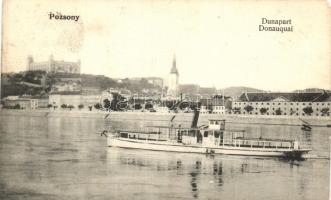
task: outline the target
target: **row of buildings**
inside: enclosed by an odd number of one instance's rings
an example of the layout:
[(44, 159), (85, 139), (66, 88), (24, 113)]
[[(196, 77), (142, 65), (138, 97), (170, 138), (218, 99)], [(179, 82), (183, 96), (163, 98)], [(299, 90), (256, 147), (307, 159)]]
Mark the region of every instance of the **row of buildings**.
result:
[[(233, 100), (229, 97), (225, 98), (222, 96), (215, 96), (212, 98), (202, 98), (198, 100), (201, 104), (200, 112), (203, 113), (253, 115), (273, 115), (296, 116), (330, 116), (331, 106), (331, 94), (326, 92), (321, 92), (319, 93), (243, 93), (237, 100)], [(113, 93), (119, 93), (122, 91), (106, 90), (100, 94), (92, 93), (59, 93), (51, 94), (46, 98), (26, 97), (28, 96), (18, 97), (6, 97), (4, 100), (4, 105), (8, 107), (13, 107), (19, 103), (21, 109), (34, 109), (52, 107), (59, 107), (64, 104), (71, 105), (77, 109), (82, 104), (84, 107), (93, 106), (98, 103), (102, 103), (105, 99), (113, 100)], [(145, 98), (137, 96), (126, 95), (123, 102), (130, 102), (127, 104), (144, 104), (147, 102), (159, 102), (150, 107), (152, 109), (161, 106), (162, 99), (157, 99)], [(175, 105), (179, 107), (181, 102), (189, 104), (195, 102), (188, 99), (184, 99)]]
[(279, 115), (302, 116), (308, 115), (321, 116), (330, 116), (331, 104), (331, 94), (326, 92), (322, 92), (286, 93), (243, 93), (237, 100), (232, 102), (232, 111), (234, 114), (255, 115)]
[[(176, 57), (174, 55), (170, 72), (166, 78), (150, 77), (145, 78), (149, 83), (162, 88), (162, 95), (154, 92), (153, 96), (146, 96), (142, 97), (127, 90), (123, 89), (113, 89), (106, 91), (101, 91), (97, 88), (82, 87), (81, 78), (63, 78), (58, 82), (52, 85), (48, 98), (24, 97), (8, 97), (4, 99), (5, 106), (10, 107), (19, 107), (25, 109), (33, 109), (49, 107), (59, 107), (64, 104), (71, 105), (76, 108), (84, 106), (90, 107), (98, 103), (102, 103), (105, 98), (112, 99), (112, 93), (117, 93), (129, 100), (133, 98), (145, 101), (151, 98), (154, 102), (164, 100), (168, 100), (180, 101), (184, 99), (188, 102), (192, 102), (201, 101), (201, 113), (230, 114), (253, 115), (278, 115), (301, 116), (311, 115), (316, 116), (330, 116), (331, 104), (330, 93), (325, 91), (305, 92), (283, 93), (260, 92), (250, 93), (244, 92), (239, 98), (225, 98), (224, 95), (217, 95), (218, 91), (213, 87), (201, 87), (195, 84), (179, 84), (179, 73), (177, 67)], [(80, 73), (80, 61), (74, 62), (55, 61), (52, 55), (47, 62), (34, 62), (32, 57), (28, 57), (28, 71), (34, 71), (39, 70), (49, 72), (62, 72), (75, 74)], [(163, 92), (166, 87), (165, 94)]]

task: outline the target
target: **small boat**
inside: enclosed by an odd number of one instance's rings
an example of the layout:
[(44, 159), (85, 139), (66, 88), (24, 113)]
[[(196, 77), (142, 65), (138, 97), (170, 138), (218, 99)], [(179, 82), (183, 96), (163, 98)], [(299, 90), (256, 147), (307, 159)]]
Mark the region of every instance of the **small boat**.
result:
[(301, 130), (306, 131), (311, 131), (312, 130), (311, 126), (304, 124), (302, 124), (301, 129)]
[(255, 156), (282, 157), (293, 159), (298, 159), (302, 158), (302, 155), (307, 153), (312, 149), (301, 148), (299, 142), (300, 141), (291, 140), (273, 139), (245, 137), (245, 130), (229, 130), (225, 129), (225, 120), (220, 120), (210, 119), (208, 125), (197, 127), (196, 128), (199, 112), (195, 112), (193, 118), (192, 124), (190, 128), (186, 128), (169, 126), (146, 126), (144, 131), (136, 131), (118, 130), (114, 132), (107, 132), (107, 142), (109, 147), (117, 147), (161, 151), (189, 153), (218, 154), (234, 155)]
[(312, 126), (306, 121), (300, 118), (298, 119), (303, 122), (301, 128), (301, 130), (308, 132), (312, 130)]

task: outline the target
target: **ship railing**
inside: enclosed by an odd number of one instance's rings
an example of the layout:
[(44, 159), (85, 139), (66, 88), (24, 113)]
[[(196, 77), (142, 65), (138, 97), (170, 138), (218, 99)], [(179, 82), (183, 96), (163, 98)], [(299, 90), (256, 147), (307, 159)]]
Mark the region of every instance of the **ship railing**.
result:
[(143, 140), (158, 141), (167, 141), (168, 139), (159, 132), (155, 131), (151, 132), (146, 132), (132, 131), (119, 131), (116, 133), (116, 137), (123, 138), (139, 140)]
[(294, 148), (294, 142), (292, 141), (288, 141), (262, 140), (242, 139), (221, 139), (220, 142), (220, 146), (229, 146), (236, 147), (255, 148), (260, 148), (285, 149), (289, 149)]

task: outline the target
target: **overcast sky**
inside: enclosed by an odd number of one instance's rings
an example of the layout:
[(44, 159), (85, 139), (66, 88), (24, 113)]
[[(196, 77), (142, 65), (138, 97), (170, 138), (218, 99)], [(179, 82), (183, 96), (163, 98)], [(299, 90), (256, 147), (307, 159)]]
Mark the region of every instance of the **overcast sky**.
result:
[[(331, 42), (330, 9), (325, 1), (308, 0), (304, 1), (272, 1), (266, 2), (256, 1), (144, 1), (26, 1), (13, 0), (5, 2), (4, 11), (3, 72), (26, 70), (27, 64), (27, 56), (32, 55), (36, 61), (46, 61), (51, 53), (55, 59), (73, 61), (81, 59), (81, 73), (102, 74), (111, 77), (125, 77), (158, 76), (163, 77), (170, 72), (173, 54), (176, 54), (178, 68), (180, 75), (180, 83), (192, 83), (220, 88), (231, 86), (245, 86), (274, 91), (287, 91), (315, 87), (331, 89)], [(270, 19), (291, 19), (294, 31), (285, 33), (273, 32), (259, 32), (258, 28), (263, 17)], [(49, 12), (59, 12), (64, 15), (80, 15), (78, 22), (71, 21), (49, 20)]]

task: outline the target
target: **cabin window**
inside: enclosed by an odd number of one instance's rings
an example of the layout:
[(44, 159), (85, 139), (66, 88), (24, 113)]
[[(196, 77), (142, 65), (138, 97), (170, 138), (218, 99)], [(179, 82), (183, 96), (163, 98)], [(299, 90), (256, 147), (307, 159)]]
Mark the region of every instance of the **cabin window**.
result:
[(214, 137), (217, 138), (219, 137), (220, 133), (216, 131), (214, 133)]
[(205, 131), (204, 133), (204, 137), (208, 137), (208, 131)]
[(121, 137), (124, 138), (128, 138), (128, 133), (121, 133)]

